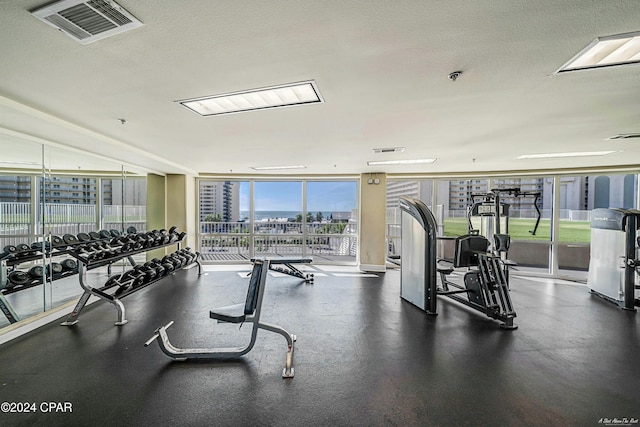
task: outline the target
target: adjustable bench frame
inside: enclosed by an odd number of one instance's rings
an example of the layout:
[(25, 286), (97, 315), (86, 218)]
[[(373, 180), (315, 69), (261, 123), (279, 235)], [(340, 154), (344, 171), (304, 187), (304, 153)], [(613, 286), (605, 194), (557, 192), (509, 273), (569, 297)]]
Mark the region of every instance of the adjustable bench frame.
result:
[(180, 349), (170, 343), (166, 330), (172, 325), (173, 321), (157, 329), (152, 337), (144, 345), (149, 346), (153, 341), (158, 340), (159, 345), (164, 353), (175, 360), (202, 359), (232, 359), (241, 357), (251, 351), (256, 341), (258, 329), (262, 329), (282, 335), (287, 340), (287, 349), (285, 367), (282, 374), (282, 378), (290, 378), (294, 376), (293, 360), (294, 344), (296, 336), (276, 325), (260, 322), (260, 318), (265, 286), (269, 268), (269, 260), (255, 259), (245, 303), (217, 308), (210, 311), (210, 317), (221, 322), (242, 324), (248, 322), (253, 324), (250, 342), (244, 347), (218, 348)]
[[(307, 257), (305, 258), (268, 258), (269, 262), (269, 269), (273, 271), (289, 275), (304, 280), (305, 283), (313, 283), (314, 279), (314, 273), (305, 273), (292, 264), (308, 264), (312, 263), (312, 259)], [(251, 263), (255, 262), (257, 258), (251, 258)], [(285, 267), (277, 267), (274, 265), (282, 265)]]

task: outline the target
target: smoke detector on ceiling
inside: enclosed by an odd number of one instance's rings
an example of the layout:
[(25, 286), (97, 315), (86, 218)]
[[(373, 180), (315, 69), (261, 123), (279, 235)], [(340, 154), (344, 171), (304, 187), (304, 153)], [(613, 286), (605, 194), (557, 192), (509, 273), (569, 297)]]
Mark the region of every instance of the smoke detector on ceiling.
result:
[(34, 16), (51, 26), (62, 31), (70, 37), (82, 44), (87, 44), (142, 26), (142, 22), (116, 3), (109, 0), (61, 0), (31, 11)]

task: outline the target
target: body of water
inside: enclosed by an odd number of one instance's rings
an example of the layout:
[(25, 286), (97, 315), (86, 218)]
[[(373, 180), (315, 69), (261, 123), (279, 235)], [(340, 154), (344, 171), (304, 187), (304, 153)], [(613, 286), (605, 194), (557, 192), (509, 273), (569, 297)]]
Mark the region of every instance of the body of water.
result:
[[(255, 211), (255, 220), (258, 221), (264, 219), (286, 218), (290, 218), (295, 220), (296, 216), (302, 212), (298, 211)], [(249, 219), (249, 211), (240, 211), (240, 217), (247, 220)], [(333, 213), (329, 211), (325, 212), (323, 210), (322, 214), (324, 219), (329, 219)], [(318, 212), (313, 210), (311, 213), (314, 219), (315, 219)]]

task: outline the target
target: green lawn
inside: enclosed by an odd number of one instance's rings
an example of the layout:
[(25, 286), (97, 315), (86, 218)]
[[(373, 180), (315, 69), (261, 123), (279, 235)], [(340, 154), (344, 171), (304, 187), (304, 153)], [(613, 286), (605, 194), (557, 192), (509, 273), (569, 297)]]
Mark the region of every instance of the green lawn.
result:
[[(534, 228), (535, 224), (535, 219), (509, 219), (509, 234), (513, 240), (525, 240), (550, 241), (550, 220), (541, 220), (535, 236), (530, 233)], [(560, 221), (559, 241), (567, 243), (590, 243), (590, 223), (587, 221)], [(468, 230), (468, 223), (466, 218), (448, 218), (444, 220), (444, 235), (450, 237), (467, 234)]]

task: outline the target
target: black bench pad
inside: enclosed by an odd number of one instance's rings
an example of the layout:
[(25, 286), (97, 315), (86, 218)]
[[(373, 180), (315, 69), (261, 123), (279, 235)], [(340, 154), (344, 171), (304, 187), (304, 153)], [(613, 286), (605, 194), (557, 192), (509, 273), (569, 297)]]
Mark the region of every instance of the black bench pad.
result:
[(246, 320), (245, 307), (245, 303), (221, 307), (210, 311), (210, 318), (226, 322), (233, 323), (241, 323)]

